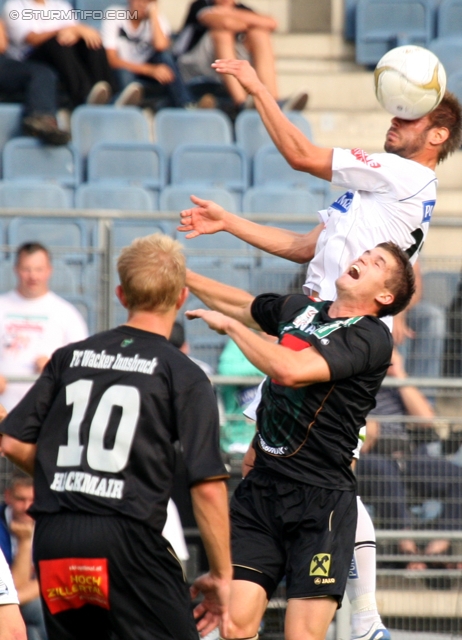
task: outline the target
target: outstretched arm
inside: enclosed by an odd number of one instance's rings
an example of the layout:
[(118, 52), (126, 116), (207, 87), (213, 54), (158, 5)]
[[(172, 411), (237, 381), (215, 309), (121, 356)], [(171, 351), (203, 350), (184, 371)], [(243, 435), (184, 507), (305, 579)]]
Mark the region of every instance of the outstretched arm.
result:
[(186, 238), (191, 239), (203, 234), (213, 234), (221, 231), (225, 231), (266, 252), (297, 263), (304, 264), (313, 258), (318, 238), (323, 228), (321, 223), (305, 235), (286, 230), (258, 224), (240, 217), (227, 211), (221, 206), (210, 200), (204, 200), (192, 195), (191, 200), (196, 206), (180, 212), (181, 224), (177, 230), (187, 233)]
[(189, 319), (202, 318), (211, 328), (219, 333), (226, 333), (236, 344), (249, 361), (261, 371), (282, 385), (296, 388), (330, 380), (331, 376), (329, 367), (326, 361), (314, 347), (307, 348), (297, 352), (278, 344), (270, 343), (253, 332), (238, 321), (215, 311), (209, 311), (202, 309), (187, 311), (186, 315)]
[(253, 320), (251, 313), (251, 305), (255, 297), (244, 290), (224, 284), (196, 273), (188, 269), (186, 277), (186, 284), (192, 293), (195, 295), (211, 309), (216, 310), (238, 320), (247, 326), (257, 329), (260, 329), (259, 325)]
[(219, 74), (229, 74), (235, 77), (245, 90), (254, 98), (256, 107), (270, 136), (281, 153), (293, 169), (307, 172), (328, 181), (332, 181), (332, 163), (333, 149), (319, 147), (310, 142), (298, 128), (290, 122), (282, 112), (274, 99), (260, 80), (255, 71), (247, 61), (239, 60), (217, 60), (211, 65)]
[(1, 441), (1, 449), (5, 456), (17, 466), (30, 475), (33, 475), (36, 451), (36, 446), (37, 445), (23, 442), (11, 436), (3, 434)]

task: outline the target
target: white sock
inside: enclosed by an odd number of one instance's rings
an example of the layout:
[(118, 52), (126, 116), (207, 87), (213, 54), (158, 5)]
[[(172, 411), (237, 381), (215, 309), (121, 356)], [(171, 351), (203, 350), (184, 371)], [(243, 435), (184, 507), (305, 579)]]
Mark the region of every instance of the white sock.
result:
[(375, 595), (376, 583), (376, 538), (373, 524), (369, 514), (358, 495), (357, 501), (358, 515), (355, 543), (355, 548), (346, 589), (352, 608), (352, 637), (363, 635), (368, 631), (374, 622), (382, 623), (377, 608)]

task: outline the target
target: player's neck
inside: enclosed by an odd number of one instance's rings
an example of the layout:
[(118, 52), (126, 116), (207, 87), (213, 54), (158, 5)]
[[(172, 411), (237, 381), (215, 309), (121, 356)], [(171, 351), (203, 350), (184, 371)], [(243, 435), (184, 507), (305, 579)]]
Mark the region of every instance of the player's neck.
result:
[(161, 335), (169, 339), (176, 316), (176, 311), (171, 310), (164, 314), (157, 314), (146, 311), (139, 311), (131, 312), (125, 325), (133, 328)]
[(328, 314), (330, 318), (350, 318), (367, 315), (376, 315), (376, 310), (375, 306), (368, 304), (363, 304), (347, 299), (344, 300), (337, 298), (328, 309)]

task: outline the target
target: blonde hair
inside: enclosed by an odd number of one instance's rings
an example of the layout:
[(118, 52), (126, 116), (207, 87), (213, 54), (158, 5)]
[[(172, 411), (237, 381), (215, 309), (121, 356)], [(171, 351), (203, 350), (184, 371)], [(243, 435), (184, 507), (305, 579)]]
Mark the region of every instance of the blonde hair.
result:
[(122, 288), (125, 295), (128, 310), (133, 311), (139, 310), (164, 312), (173, 307), (176, 303), (182, 289), (185, 285), (186, 270), (185, 261), (181, 244), (168, 236), (157, 233), (149, 236), (138, 238), (122, 250), (117, 263), (117, 267)]

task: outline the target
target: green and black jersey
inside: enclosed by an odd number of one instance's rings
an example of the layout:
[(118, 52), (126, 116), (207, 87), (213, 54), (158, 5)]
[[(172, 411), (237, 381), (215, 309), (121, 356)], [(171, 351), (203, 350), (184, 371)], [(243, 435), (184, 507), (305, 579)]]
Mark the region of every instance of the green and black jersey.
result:
[(331, 302), (315, 302), (303, 295), (280, 296), (275, 294), (264, 294), (255, 299), (252, 306), (252, 315), (265, 332), (278, 337), (280, 344), (297, 351), (313, 346), (325, 359), (331, 371), (331, 380), (298, 388), (290, 388), (268, 378), (264, 383), (261, 402), (257, 412), (257, 432), (254, 442), (256, 457), (255, 468), (272, 471), (306, 483), (331, 489), (351, 490), (356, 485), (351, 468), (352, 454), (357, 445), (359, 429), (363, 426), (367, 415), (375, 405), (375, 398), (390, 363), (392, 348), (392, 337), (386, 325), (374, 316), (330, 319), (328, 312)]

